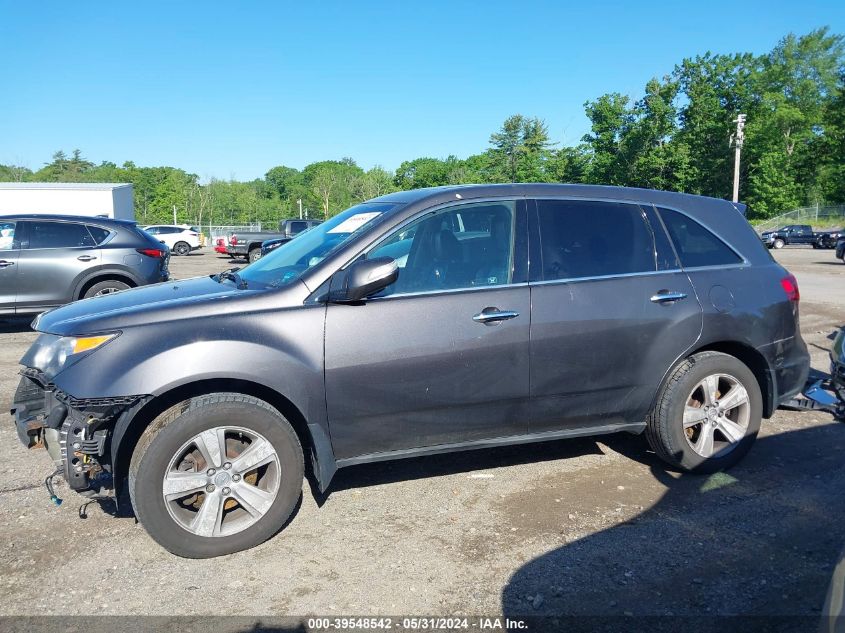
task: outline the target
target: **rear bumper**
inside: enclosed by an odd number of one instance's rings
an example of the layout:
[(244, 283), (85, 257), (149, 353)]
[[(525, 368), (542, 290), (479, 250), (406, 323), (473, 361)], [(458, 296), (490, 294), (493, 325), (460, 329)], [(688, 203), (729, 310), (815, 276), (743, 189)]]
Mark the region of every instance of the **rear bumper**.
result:
[(758, 349), (765, 356), (769, 366), (769, 375), (771, 390), (771, 400), (764, 412), (765, 417), (770, 417), (778, 407), (790, 400), (804, 389), (810, 370), (810, 355), (802, 338), (798, 335), (785, 340), (775, 342)]

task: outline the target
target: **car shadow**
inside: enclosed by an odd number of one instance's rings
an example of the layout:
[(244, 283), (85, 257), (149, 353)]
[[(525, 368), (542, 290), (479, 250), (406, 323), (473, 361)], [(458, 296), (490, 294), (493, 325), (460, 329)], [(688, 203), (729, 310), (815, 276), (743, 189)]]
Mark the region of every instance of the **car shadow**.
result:
[(36, 315), (29, 315), (24, 317), (7, 317), (0, 319), (0, 333), (19, 333), (32, 331), (31, 324)]
[[(729, 472), (703, 476), (673, 473), (652, 453), (643, 451), (642, 443), (623, 436), (607, 438), (607, 446), (648, 467), (647, 475), (667, 489), (657, 503), (635, 516), (603, 531), (573, 540), (528, 562), (513, 573), (501, 593), (503, 615), (529, 622), (528, 631), (563, 627), (567, 630), (650, 631), (794, 631), (819, 630), (821, 612), (832, 574), (845, 575), (842, 553), (845, 536), (845, 425), (833, 423), (760, 438), (748, 456)], [(531, 502), (539, 509), (556, 505), (536, 498)], [(845, 620), (838, 620), (829, 631), (845, 631)], [(550, 489), (547, 494), (561, 496), (561, 490)]]

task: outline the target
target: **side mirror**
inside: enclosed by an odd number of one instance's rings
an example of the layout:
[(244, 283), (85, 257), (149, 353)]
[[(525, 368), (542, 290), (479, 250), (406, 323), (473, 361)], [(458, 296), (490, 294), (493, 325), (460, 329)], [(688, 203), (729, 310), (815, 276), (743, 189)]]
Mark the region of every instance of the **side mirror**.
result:
[(343, 273), (335, 276), (332, 280), (328, 298), (328, 302), (343, 303), (352, 303), (361, 301), (387, 287), (398, 279), (399, 271), (396, 261), (389, 257), (381, 257), (361, 260), (353, 264)]

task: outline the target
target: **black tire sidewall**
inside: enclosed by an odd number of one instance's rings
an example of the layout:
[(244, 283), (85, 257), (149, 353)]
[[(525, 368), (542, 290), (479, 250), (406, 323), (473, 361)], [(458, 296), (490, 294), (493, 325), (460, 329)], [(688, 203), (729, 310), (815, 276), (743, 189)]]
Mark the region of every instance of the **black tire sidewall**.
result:
[[(734, 465), (747, 454), (754, 442), (759, 431), (762, 414), (762, 398), (758, 382), (752, 371), (743, 363), (734, 357), (723, 354), (716, 354), (697, 359), (693, 366), (675, 386), (669, 406), (665, 429), (671, 442), (670, 453), (678, 457), (677, 461), (682, 468), (693, 472), (708, 473), (727, 469)], [(687, 399), (695, 386), (708, 375), (721, 373), (732, 375), (741, 383), (748, 393), (751, 408), (748, 427), (745, 437), (729, 453), (717, 457), (705, 458), (696, 453), (687, 440), (683, 430), (683, 414)]]
[[(281, 529), (294, 511), (301, 495), (304, 470), (302, 451), (297, 437), (289, 423), (272, 411), (251, 403), (235, 402), (217, 402), (212, 405), (190, 408), (157, 432), (147, 446), (138, 448), (144, 451), (133, 473), (133, 504), (139, 521), (156, 541), (166, 549), (177, 555), (190, 558), (203, 558), (224, 555), (251, 548), (265, 541)], [(270, 509), (258, 522), (246, 529), (230, 536), (209, 538), (196, 536), (183, 528), (170, 517), (161, 492), (162, 478), (172, 457), (182, 445), (200, 432), (217, 426), (238, 426), (257, 432), (272, 444), (278, 454), (281, 471), (278, 495)]]
[(261, 253), (260, 248), (255, 248), (248, 252), (247, 259), (250, 264), (261, 259)]
[(125, 290), (131, 287), (126, 283), (114, 280), (105, 280), (94, 284), (88, 288), (82, 298), (90, 298), (96, 296), (97, 293), (106, 288), (112, 287), (117, 289), (120, 291)]
[(190, 245), (185, 242), (177, 242), (174, 246), (174, 251), (176, 255), (180, 256), (184, 256), (190, 253), (191, 249)]

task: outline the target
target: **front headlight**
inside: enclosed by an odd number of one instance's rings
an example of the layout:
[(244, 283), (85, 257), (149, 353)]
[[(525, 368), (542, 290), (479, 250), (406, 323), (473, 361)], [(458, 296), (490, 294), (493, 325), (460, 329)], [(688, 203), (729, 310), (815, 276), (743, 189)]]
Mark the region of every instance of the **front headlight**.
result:
[(37, 350), (32, 358), (31, 365), (40, 370), (50, 379), (64, 369), (116, 337), (119, 333), (113, 333), (74, 337), (64, 337), (46, 334), (42, 334), (36, 342)]

